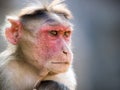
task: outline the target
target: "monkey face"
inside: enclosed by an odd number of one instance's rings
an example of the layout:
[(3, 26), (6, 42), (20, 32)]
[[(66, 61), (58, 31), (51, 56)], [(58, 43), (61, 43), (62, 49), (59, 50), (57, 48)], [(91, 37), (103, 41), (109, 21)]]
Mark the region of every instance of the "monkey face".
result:
[[(28, 35), (33, 35), (32, 37), (32, 41), (34, 42), (29, 42), (33, 44), (31, 45), (30, 45), (29, 49), (26, 49), (32, 54), (27, 54), (29, 58), (30, 57), (33, 58), (38, 67), (42, 67), (40, 66), (47, 68), (50, 72), (59, 73), (64, 72), (68, 69), (71, 64), (73, 56), (70, 45), (71, 45), (71, 40), (72, 28), (70, 22), (62, 16), (56, 14), (50, 13), (45, 13), (44, 17), (38, 19), (35, 18), (30, 21), (25, 23), (24, 28), (27, 28), (28, 31), (32, 33)], [(29, 41), (31, 40), (27, 40), (27, 42)]]
[(45, 67), (51, 72), (58, 73), (66, 71), (69, 67), (72, 61), (73, 56), (72, 53), (71, 49), (70, 48), (71, 38), (71, 34), (72, 32), (69, 26), (61, 25), (63, 24), (59, 25), (61, 24), (56, 25), (52, 26), (54, 25), (45, 24), (45, 26), (44, 24), (36, 34), (37, 39), (36, 37), (35, 49), (37, 49), (33, 51), (35, 51), (35, 57), (38, 59), (36, 59), (39, 65), (41, 65), (41, 64)]

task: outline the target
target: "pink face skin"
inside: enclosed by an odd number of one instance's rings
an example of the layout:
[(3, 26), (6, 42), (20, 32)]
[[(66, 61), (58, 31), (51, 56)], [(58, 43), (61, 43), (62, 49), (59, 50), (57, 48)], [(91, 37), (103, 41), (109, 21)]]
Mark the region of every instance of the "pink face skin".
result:
[(69, 67), (72, 61), (72, 53), (70, 49), (71, 37), (71, 32), (72, 32), (70, 28), (71, 27), (69, 27), (62, 25), (53, 26), (47, 25), (43, 25), (37, 33), (36, 41), (35, 46), (34, 54), (39, 65), (41, 65), (41, 64), (52, 72), (56, 73), (58, 72), (62, 72), (66, 71)]

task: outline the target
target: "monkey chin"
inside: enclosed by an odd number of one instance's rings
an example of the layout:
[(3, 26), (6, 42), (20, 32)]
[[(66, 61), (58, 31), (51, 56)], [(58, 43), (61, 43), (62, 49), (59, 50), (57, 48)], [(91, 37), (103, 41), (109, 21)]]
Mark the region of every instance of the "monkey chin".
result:
[(46, 66), (50, 72), (50, 74), (57, 74), (66, 72), (69, 68), (70, 67), (70, 63), (68, 62), (49, 62), (49, 64), (48, 62)]

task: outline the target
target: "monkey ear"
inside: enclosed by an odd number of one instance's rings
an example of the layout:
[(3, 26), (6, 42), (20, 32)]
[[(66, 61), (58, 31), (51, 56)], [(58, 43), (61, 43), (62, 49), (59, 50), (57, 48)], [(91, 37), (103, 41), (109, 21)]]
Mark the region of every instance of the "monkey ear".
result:
[(10, 43), (14, 44), (14, 45), (18, 44), (18, 42), (21, 36), (21, 32), (22, 30), (20, 21), (11, 19), (9, 19), (7, 20), (11, 23), (11, 27), (7, 28), (6, 29), (5, 33), (6, 37)]

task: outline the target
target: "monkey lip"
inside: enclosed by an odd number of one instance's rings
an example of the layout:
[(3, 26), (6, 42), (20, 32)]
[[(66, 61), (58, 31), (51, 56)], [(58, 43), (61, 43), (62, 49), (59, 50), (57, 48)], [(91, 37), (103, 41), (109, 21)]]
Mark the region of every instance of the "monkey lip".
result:
[(70, 64), (67, 62), (50, 62), (53, 64)]

